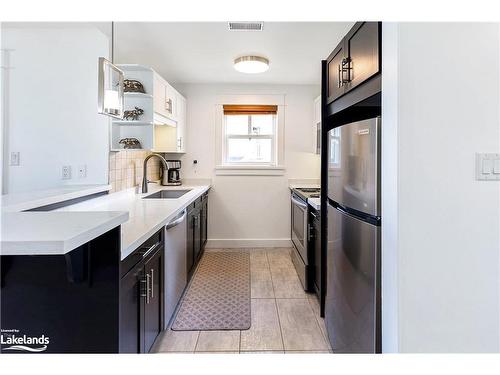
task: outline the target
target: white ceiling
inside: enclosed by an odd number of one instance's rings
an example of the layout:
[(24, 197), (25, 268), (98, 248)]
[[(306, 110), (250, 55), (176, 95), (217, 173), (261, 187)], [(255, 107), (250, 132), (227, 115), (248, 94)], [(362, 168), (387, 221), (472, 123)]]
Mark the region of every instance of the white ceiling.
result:
[[(114, 59), (115, 63), (136, 63), (151, 66), (170, 82), (185, 83), (257, 83), (280, 84), (320, 84), (320, 60), (326, 58), (353, 24), (346, 22), (265, 22), (263, 31), (229, 31), (227, 22), (160, 23), (146, 22), (138, 23), (120, 22), (115, 24), (115, 48)], [(233, 61), (237, 56), (252, 54), (264, 56), (270, 60), (270, 69), (264, 73), (253, 75), (236, 72), (233, 67)]]

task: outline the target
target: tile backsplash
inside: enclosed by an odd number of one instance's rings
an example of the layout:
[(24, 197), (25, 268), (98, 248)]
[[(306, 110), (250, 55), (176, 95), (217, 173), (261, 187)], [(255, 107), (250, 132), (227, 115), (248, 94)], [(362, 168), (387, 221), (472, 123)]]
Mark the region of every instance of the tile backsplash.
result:
[[(117, 152), (111, 152), (109, 156), (109, 183), (111, 184), (112, 188), (111, 192), (115, 192), (136, 186), (141, 185), (143, 176), (143, 163), (145, 158), (153, 152), (147, 151), (140, 151), (125, 150)], [(160, 161), (156, 158), (151, 158), (148, 163), (147, 178), (150, 180), (159, 180)]]

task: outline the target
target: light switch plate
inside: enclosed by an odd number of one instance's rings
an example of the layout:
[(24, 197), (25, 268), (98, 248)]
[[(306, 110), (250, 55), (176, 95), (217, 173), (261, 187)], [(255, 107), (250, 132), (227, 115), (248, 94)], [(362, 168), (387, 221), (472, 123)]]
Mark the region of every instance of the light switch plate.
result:
[(496, 153), (476, 153), (476, 179), (482, 181), (500, 181), (500, 173), (498, 173), (498, 166), (500, 162), (500, 154)]

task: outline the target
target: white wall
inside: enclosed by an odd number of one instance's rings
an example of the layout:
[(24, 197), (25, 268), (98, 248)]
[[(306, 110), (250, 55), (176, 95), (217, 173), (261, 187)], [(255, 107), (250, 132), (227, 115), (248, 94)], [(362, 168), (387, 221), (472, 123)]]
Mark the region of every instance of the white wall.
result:
[[(284, 246), (289, 244), (290, 234), (290, 193), (288, 187), (288, 179), (319, 179), (320, 167), (319, 156), (312, 153), (313, 137), (313, 100), (319, 94), (320, 88), (314, 85), (257, 85), (233, 84), (229, 85), (177, 84), (176, 88), (187, 98), (188, 113), (187, 152), (182, 158), (182, 178), (212, 178), (213, 186), (209, 202), (209, 238), (211, 246)], [(215, 134), (215, 111), (216, 97), (223, 94), (285, 94), (286, 107), (285, 112), (285, 176), (216, 176), (214, 169), (216, 165)], [(198, 160), (197, 167), (193, 163), (194, 159)]]
[[(384, 351), (419, 352), (495, 352), (499, 350), (499, 259), (500, 197), (499, 182), (479, 182), (474, 179), (475, 152), (500, 152), (499, 107), (499, 24), (457, 23), (402, 23), (396, 25), (384, 24), (383, 118), (384, 122), (383, 155), (384, 174), (383, 189), (383, 347)], [(392, 170), (397, 176), (389, 176)]]
[[(99, 56), (109, 57), (109, 39), (94, 26), (83, 24), (19, 24), (11, 25), (3, 23), (2, 48), (13, 49), (10, 53), (10, 68), (6, 72), (9, 84), (6, 88), (7, 118), (5, 131), (7, 147), (4, 154), (4, 179), (3, 193), (9, 193), (53, 187), (64, 184), (79, 184), (108, 183), (108, 118), (97, 113), (97, 69)], [(14, 151), (20, 152), (21, 166), (8, 166), (8, 154)], [(72, 165), (72, 180), (61, 180), (62, 165)], [(87, 165), (87, 178), (79, 178), (77, 171), (79, 165)]]

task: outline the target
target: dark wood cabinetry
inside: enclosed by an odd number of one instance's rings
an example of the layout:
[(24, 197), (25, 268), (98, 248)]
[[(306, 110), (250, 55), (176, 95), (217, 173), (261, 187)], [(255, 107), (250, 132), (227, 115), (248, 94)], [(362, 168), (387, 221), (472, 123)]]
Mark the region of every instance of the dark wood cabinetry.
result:
[(149, 352), (162, 327), (163, 307), (163, 260), (164, 252), (163, 231), (159, 231), (124, 260), (122, 262), (122, 276), (120, 288), (120, 353), (145, 353)]
[(321, 310), (321, 314), (323, 317), (323, 294), (324, 290), (323, 285), (323, 263), (321, 247), (321, 219), (320, 212), (310, 207), (309, 212), (308, 222), (310, 233), (308, 244), (309, 250), (309, 254), (311, 255), (312, 281), (312, 291), (316, 293), (320, 301)]
[(198, 261), (203, 253), (207, 241), (208, 205), (208, 192), (206, 192), (188, 207), (188, 214), (187, 245), (187, 266), (188, 278), (190, 278), (196, 266)]
[(381, 22), (358, 22), (353, 27), (329, 56), (327, 60), (327, 104), (331, 103), (376, 75), (381, 71)]

